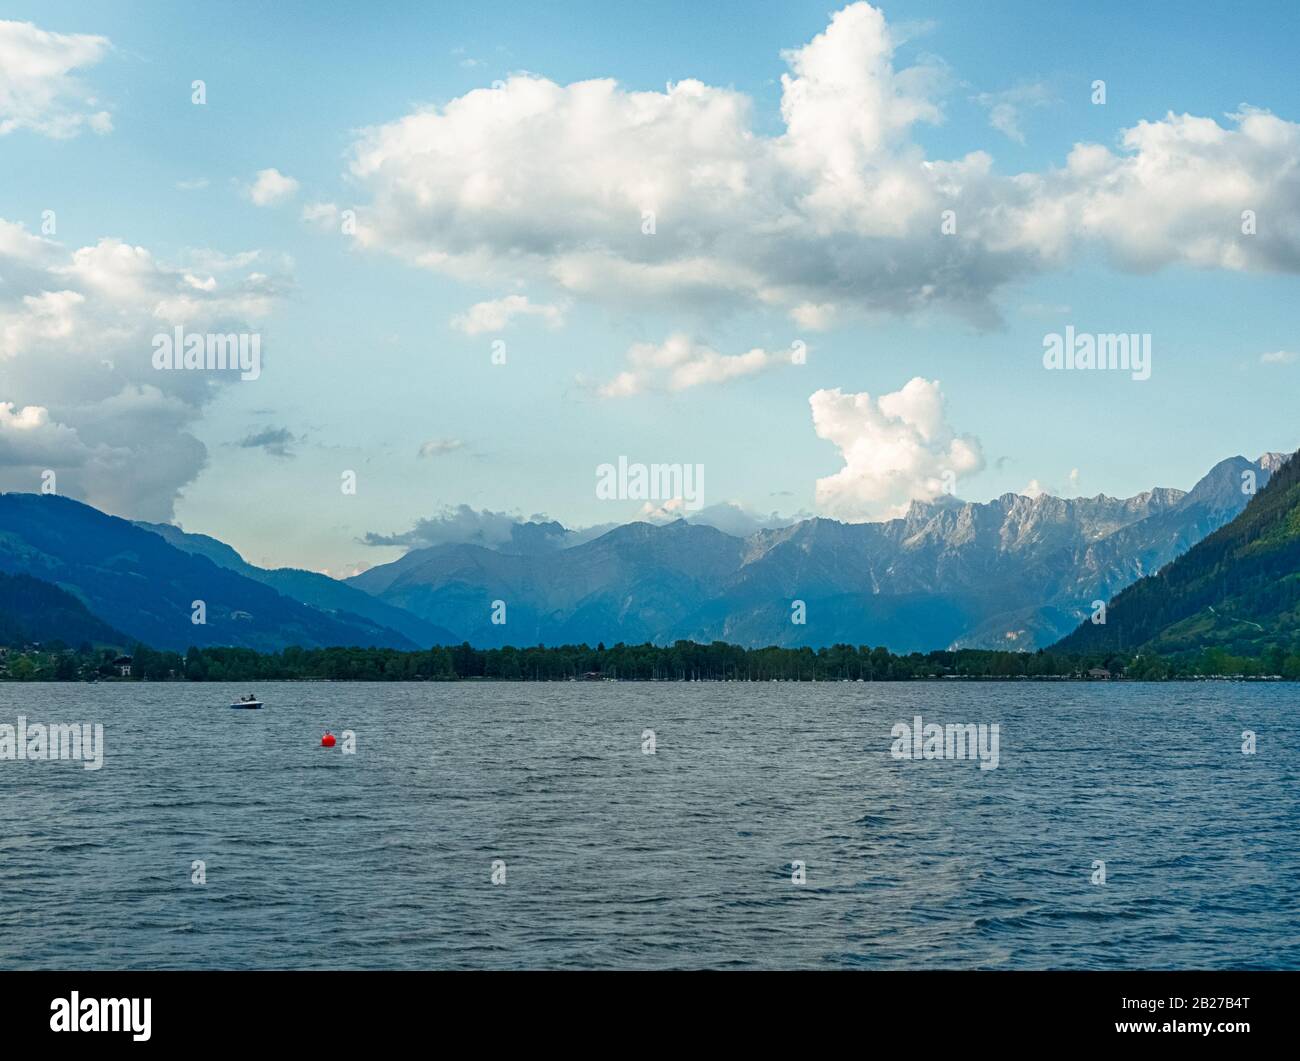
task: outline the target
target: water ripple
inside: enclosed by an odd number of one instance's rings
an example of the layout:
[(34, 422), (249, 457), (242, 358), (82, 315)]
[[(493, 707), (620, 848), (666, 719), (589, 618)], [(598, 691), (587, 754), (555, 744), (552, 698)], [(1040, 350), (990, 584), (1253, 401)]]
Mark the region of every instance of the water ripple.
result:
[[(0, 685), (0, 718), (105, 724), (105, 768), (0, 760), (0, 966), (107, 968), (1293, 968), (1300, 964), (1300, 816), (1292, 686), (1093, 686), (975, 683), (765, 685), (366, 685), (307, 683), (259, 686), (266, 712), (232, 712), (222, 706), (247, 689), (212, 685)], [(927, 721), (1000, 723), (1002, 760), (995, 771), (970, 762), (895, 762), (889, 755), (892, 725), (921, 713)], [(324, 729), (355, 731), (357, 754), (319, 748)], [(1241, 730), (1261, 733), (1258, 755), (1240, 754)], [(655, 730), (657, 754), (642, 755), (643, 730)]]

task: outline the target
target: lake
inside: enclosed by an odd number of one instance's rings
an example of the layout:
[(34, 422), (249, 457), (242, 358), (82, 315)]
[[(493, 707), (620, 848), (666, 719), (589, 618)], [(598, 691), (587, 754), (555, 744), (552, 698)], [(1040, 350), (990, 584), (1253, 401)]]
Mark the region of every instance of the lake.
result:
[[(0, 684), (0, 723), (103, 723), (105, 758), (97, 771), (70, 761), (0, 761), (0, 968), (173, 968), (1300, 968), (1300, 824), (1294, 684), (803, 683), (337, 684)], [(891, 729), (920, 715), (925, 722), (998, 724), (997, 768), (971, 760), (893, 758)], [(319, 747), (325, 729), (355, 735), (355, 752)], [(230, 700), (252, 690), (268, 703), (265, 711), (230, 711)], [(1243, 729), (1256, 733), (1256, 754), (1242, 754)]]

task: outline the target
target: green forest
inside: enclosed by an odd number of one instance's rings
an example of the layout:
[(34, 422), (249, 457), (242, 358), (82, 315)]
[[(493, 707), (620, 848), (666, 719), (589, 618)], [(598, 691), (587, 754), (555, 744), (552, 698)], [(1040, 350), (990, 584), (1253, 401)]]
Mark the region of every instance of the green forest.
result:
[(284, 680), (379, 681), (448, 681), (471, 680), (536, 681), (598, 680), (647, 681), (886, 681), (943, 679), (1032, 679), (1043, 680), (1120, 678), (1150, 680), (1222, 677), (1300, 679), (1300, 655), (1285, 655), (1277, 647), (1257, 657), (1234, 657), (1217, 648), (1176, 657), (1114, 653), (1070, 654), (1054, 651), (1027, 653), (967, 650), (894, 655), (882, 647), (839, 645), (817, 649), (768, 647), (752, 650), (718, 641), (707, 645), (681, 640), (668, 647), (649, 644), (476, 649), (467, 644), (408, 652), (376, 648), (289, 648), (274, 654), (238, 648), (191, 648), (184, 655), (136, 645), (127, 656), (83, 644), (78, 650), (57, 644), (0, 651), (0, 681), (219, 681), (246, 682)]

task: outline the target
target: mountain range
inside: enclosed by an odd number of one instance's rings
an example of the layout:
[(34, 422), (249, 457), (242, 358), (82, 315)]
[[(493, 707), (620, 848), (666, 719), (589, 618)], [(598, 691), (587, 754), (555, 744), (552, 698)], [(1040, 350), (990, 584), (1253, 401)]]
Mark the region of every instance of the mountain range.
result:
[[(94, 616), (130, 639), (161, 649), (231, 645), (269, 651), (293, 644), (309, 647), (346, 644), (414, 649), (422, 644), (359, 613), (307, 604), (196, 552), (178, 548), (159, 533), (58, 495), (0, 494), (0, 573), (28, 576), (56, 586), (77, 599)], [(343, 585), (340, 600), (369, 603)], [(202, 602), (203, 623), (196, 623), (196, 602)]]
[(126, 643), (126, 637), (93, 615), (77, 597), (50, 583), (24, 575), (6, 575), (0, 572), (0, 645), (55, 642), (60, 641), (71, 647), (83, 644), (118, 646)]
[(1269, 672), (1277, 674), (1283, 656), (1300, 650), (1300, 460), (1293, 459), (1283, 466), (1237, 517), (1201, 541), (1161, 571), (1129, 585), (1109, 604), (1103, 622), (1086, 621), (1058, 645), (1066, 652), (1128, 651), (1172, 656), (1212, 647), (1236, 656), (1274, 656)]
[[(1097, 599), (1106, 600), (1135, 580), (1155, 571), (1239, 513), (1251, 496), (1243, 490), (1243, 475), (1262, 486), (1285, 457), (1267, 453), (1256, 462), (1237, 456), (1218, 463), (1190, 492), (1156, 488), (1128, 499), (1006, 495), (982, 504), (949, 499), (913, 504), (905, 517), (881, 523), (851, 524), (816, 518), (742, 537), (683, 521), (665, 525), (631, 523), (569, 548), (501, 551), (474, 544), (445, 544), (410, 551), (400, 559), (353, 577), (348, 583), (482, 646), (623, 641), (723, 640), (747, 646), (775, 645), (884, 644), (896, 653), (945, 647), (1033, 649), (1051, 644), (1072, 630)], [(504, 602), (505, 623), (493, 623), (493, 601)], [(793, 622), (795, 600), (804, 602), (805, 623)]]
[[(1032, 650), (1066, 637), (1102, 601), (1158, 570), (1237, 516), (1250, 498), (1247, 481), (1262, 489), (1286, 458), (1267, 453), (1256, 461), (1234, 456), (1217, 464), (1190, 492), (1158, 487), (1127, 499), (1007, 495), (979, 504), (949, 498), (913, 503), (904, 517), (880, 523), (848, 524), (817, 518), (735, 534), (699, 522), (630, 523), (593, 535), (568, 531), (557, 523), (519, 523), (494, 546), (456, 541), (411, 550), (399, 559), (343, 581), (303, 569), (260, 569), (223, 542), (169, 525), (124, 521), (64, 497), (0, 494), (0, 572), (42, 580), (64, 591), (107, 629), (158, 648), (234, 645), (258, 649), (355, 645), (407, 649), (468, 641), (477, 646), (719, 639), (746, 646), (884, 645), (896, 653), (954, 647)], [(204, 623), (193, 623), (196, 601), (203, 601)]]
[(399, 634), (418, 647), (452, 643), (457, 640), (453, 633), (324, 574), (293, 568), (266, 569), (247, 563), (234, 548), (210, 536), (185, 532), (173, 525), (137, 522), (136, 526), (151, 531), (182, 551), (206, 558), (218, 566), (269, 587), (286, 597), (334, 615), (358, 617)]

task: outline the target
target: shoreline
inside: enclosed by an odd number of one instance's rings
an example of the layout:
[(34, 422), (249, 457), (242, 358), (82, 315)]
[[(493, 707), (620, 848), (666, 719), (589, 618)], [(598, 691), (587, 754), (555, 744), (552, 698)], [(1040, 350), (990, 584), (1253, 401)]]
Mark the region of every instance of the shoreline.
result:
[(709, 678), (687, 679), (658, 678), (542, 679), (474, 676), (462, 678), (429, 680), (368, 678), (280, 677), (228, 679), (192, 679), (181, 677), (151, 680), (144, 678), (105, 678), (93, 681), (79, 680), (41, 680), (0, 678), (0, 687), (7, 685), (173, 685), (297, 683), (310, 684), (450, 685), (471, 684), (588, 685), (611, 684), (639, 685), (724, 684), (888, 684), (955, 683), (1136, 684), (1144, 685), (1226, 683), (1288, 684), (1298, 681), (1280, 676), (1253, 676), (1227, 675), (1138, 678), (1119, 677), (1103, 678), (1056, 676), (1051, 675), (963, 676), (948, 675), (886, 679), (823, 679), (777, 678), (769, 679)]

